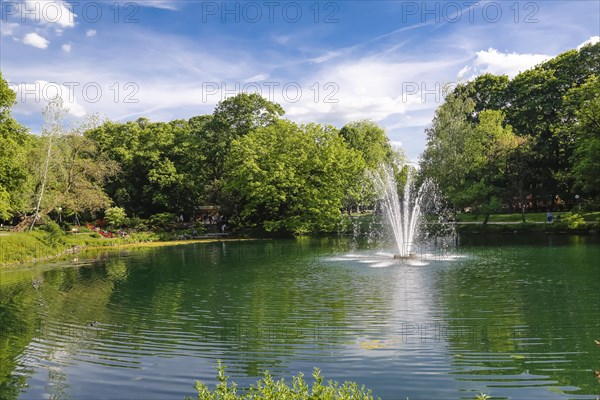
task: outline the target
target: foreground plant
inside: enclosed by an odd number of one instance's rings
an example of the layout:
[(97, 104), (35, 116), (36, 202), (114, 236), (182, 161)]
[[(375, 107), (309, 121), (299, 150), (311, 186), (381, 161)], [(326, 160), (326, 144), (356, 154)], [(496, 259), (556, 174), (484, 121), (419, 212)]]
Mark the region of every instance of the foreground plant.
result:
[(341, 385), (337, 382), (329, 381), (325, 386), (319, 369), (315, 368), (312, 375), (314, 380), (311, 386), (304, 381), (302, 372), (293, 377), (290, 385), (283, 379), (275, 381), (268, 371), (263, 372), (265, 376), (254, 385), (247, 389), (243, 389), (243, 393), (238, 393), (238, 388), (236, 384), (227, 382), (228, 378), (225, 374), (225, 368), (219, 360), (217, 368), (218, 373), (217, 377), (218, 383), (212, 392), (204, 382), (197, 381), (195, 387), (198, 393), (198, 400), (241, 400), (245, 399), (280, 400), (310, 399), (317, 400), (374, 400), (370, 390), (365, 390), (364, 386), (360, 387), (354, 382), (345, 382)]

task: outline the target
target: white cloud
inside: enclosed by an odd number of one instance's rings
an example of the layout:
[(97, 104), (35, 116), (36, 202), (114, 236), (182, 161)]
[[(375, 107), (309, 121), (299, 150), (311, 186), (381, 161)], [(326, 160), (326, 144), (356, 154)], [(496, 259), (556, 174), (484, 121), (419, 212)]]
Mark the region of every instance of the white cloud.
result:
[(36, 33), (29, 33), (25, 35), (23, 39), (23, 43), (34, 47), (42, 49), (46, 49), (48, 47), (49, 41)]
[(463, 79), (464, 76), (470, 71), (471, 71), (471, 67), (467, 66), (465, 66), (458, 72), (457, 77), (459, 80)]
[(86, 32), (86, 37), (92, 37), (96, 36), (97, 32), (96, 30), (92, 29), (88, 29)]
[(312, 61), (317, 64), (328, 61), (340, 55), (340, 53), (338, 52), (330, 51), (325, 54), (325, 55), (318, 57), (310, 59), (310, 61)]
[[(444, 59), (428, 62), (402, 62), (392, 59), (368, 58), (352, 59), (328, 65), (301, 83), (303, 90), (301, 100), (290, 109), (284, 100), (281, 104), (288, 110), (287, 114), (293, 119), (309, 118), (318, 122), (327, 122), (337, 124), (343, 124), (353, 120), (370, 118), (376, 121), (382, 121), (394, 116), (423, 109), (434, 109), (442, 100), (443, 79), (447, 79), (449, 71), (464, 60), (450, 61)], [(441, 81), (434, 81), (432, 77), (437, 77)]]
[(274, 35), (273, 37), (273, 41), (278, 44), (282, 45), (286, 45), (290, 40), (292, 38), (288, 35)]
[(69, 53), (70, 53), (71, 49), (72, 49), (72, 45), (70, 44), (63, 44), (61, 47), (64, 52)]
[(477, 68), (477, 74), (490, 73), (500, 75), (505, 74), (512, 78), (520, 72), (527, 70), (553, 57), (552, 55), (536, 54), (503, 53), (493, 48), (490, 48), (486, 51), (477, 51), (474, 63)]
[(136, 4), (146, 7), (150, 7), (169, 10), (178, 10), (177, 3), (175, 0), (145, 0)]
[(583, 47), (588, 44), (592, 44), (592, 45), (597, 43), (600, 42), (600, 36), (593, 36), (589, 38), (589, 39), (577, 46), (577, 50), (579, 50)]
[(20, 24), (16, 23), (2, 22), (2, 24), (0, 24), (0, 34), (3, 36), (12, 36), (18, 29)]
[(33, 20), (36, 22), (50, 24), (56, 24), (64, 28), (74, 27), (76, 15), (72, 12), (69, 4), (64, 1), (58, 0), (25, 0), (21, 8), (19, 7), (21, 14), (21, 21), (28, 21)]
[(58, 95), (62, 97), (65, 107), (71, 115), (78, 117), (86, 115), (84, 107), (76, 101), (74, 90), (64, 85), (58, 83), (41, 80), (37, 80), (33, 83), (27, 83), (11, 84), (11, 88), (16, 92), (17, 103), (14, 107), (15, 113), (20, 113), (28, 115), (35, 114), (41, 114), (43, 108), (50, 100)]
[(246, 80), (242, 81), (245, 83), (250, 83), (264, 81), (268, 79), (269, 79), (270, 75), (268, 74), (266, 74), (262, 73), (264, 74), (259, 74), (246, 79)]

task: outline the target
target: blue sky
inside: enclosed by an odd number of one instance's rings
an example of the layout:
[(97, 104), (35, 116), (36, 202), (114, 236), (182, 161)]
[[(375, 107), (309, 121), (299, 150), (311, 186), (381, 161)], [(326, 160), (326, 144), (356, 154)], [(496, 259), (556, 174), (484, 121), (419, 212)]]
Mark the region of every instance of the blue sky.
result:
[(97, 2), (93, 1), (3, 1), (0, 5), (0, 67), (5, 78), (19, 94), (12, 114), (35, 133), (42, 132), (41, 110), (47, 100), (60, 90), (72, 116), (80, 117), (93, 112), (114, 120), (133, 120), (143, 116), (155, 121), (185, 118), (211, 112), (218, 101), (240, 90), (259, 91), (266, 97), (281, 104), (292, 121), (329, 123), (339, 127), (355, 119), (373, 119), (384, 127), (393, 143), (401, 143), (410, 158), (416, 161), (425, 144), (425, 130), (442, 99), (441, 92), (444, 83), (470, 79), (483, 72), (513, 75), (549, 58), (600, 37), (600, 2), (596, 1), (336, 1), (258, 1), (254, 2), (170, 1)]

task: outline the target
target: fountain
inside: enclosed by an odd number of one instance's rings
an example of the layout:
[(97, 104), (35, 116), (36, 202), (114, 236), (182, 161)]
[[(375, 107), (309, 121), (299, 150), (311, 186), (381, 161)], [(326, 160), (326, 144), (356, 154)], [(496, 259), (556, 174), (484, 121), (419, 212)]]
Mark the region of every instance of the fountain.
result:
[(432, 185), (430, 181), (426, 181), (418, 188), (414, 187), (412, 168), (408, 168), (408, 173), (402, 196), (398, 196), (398, 189), (397, 182), (395, 178), (394, 169), (390, 166), (381, 166), (379, 170), (374, 176), (375, 186), (379, 193), (383, 213), (389, 224), (393, 232), (397, 246), (398, 254), (393, 255), (395, 259), (406, 259), (414, 257), (414, 243), (419, 234), (420, 230), (422, 216), (429, 192)]

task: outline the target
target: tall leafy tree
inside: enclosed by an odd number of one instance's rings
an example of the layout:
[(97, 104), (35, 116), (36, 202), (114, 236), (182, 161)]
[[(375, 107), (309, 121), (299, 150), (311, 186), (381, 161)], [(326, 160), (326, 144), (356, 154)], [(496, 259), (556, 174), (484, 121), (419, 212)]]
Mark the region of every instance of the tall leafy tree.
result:
[(488, 222), (489, 214), (500, 207), (500, 200), (506, 185), (505, 178), (511, 153), (519, 146), (519, 139), (513, 134), (511, 126), (504, 126), (504, 115), (502, 111), (494, 110), (483, 110), (478, 114), (479, 123), (473, 124), (468, 120), (474, 109), (474, 101), (463, 93), (459, 95), (455, 92), (448, 95), (444, 104), (438, 108), (432, 126), (427, 130), (428, 138), (427, 146), (421, 161), (422, 173), (433, 178), (453, 205), (460, 208), (469, 206), (474, 207), (485, 215), (484, 224)]
[(506, 108), (507, 104), (507, 89), (509, 82), (508, 76), (504, 75), (495, 75), (487, 73), (478, 76), (472, 81), (460, 84), (455, 89), (455, 94), (467, 96), (473, 101), (473, 113), (469, 117), (472, 121), (477, 122), (479, 113), (485, 110), (502, 110)]
[(520, 150), (521, 155), (514, 159), (511, 167), (514, 172), (516, 162), (521, 170), (522, 180), (511, 174), (509, 186), (514, 189), (518, 181), (518, 187), (525, 187), (536, 199), (546, 201), (557, 194), (569, 198), (575, 182), (575, 159), (585, 159), (574, 155), (580, 141), (573, 127), (579, 121), (575, 114), (577, 108), (567, 103), (565, 97), (570, 91), (583, 85), (590, 76), (598, 75), (600, 68), (600, 43), (585, 46), (578, 50), (570, 50), (527, 71), (521, 73), (511, 80), (504, 76), (482, 75), (469, 82), (456, 86), (455, 95), (469, 97), (474, 103), (473, 109), (467, 118), (474, 123), (479, 123), (479, 114), (485, 110), (503, 110), (506, 114), (506, 123), (513, 127), (515, 134), (525, 139), (527, 146), (526, 154)]
[(105, 180), (116, 173), (118, 166), (115, 162), (104, 157), (99, 153), (96, 143), (82, 133), (97, 124), (97, 118), (92, 116), (67, 128), (66, 112), (61, 98), (57, 97), (50, 101), (44, 112), (45, 124), (42, 136), (37, 142), (36, 156), (31, 163), (32, 172), (36, 179), (36, 185), (33, 194), (35, 198), (34, 209), (34, 216), (40, 216), (59, 208), (72, 213), (79, 214), (86, 212), (95, 212), (108, 207), (112, 201), (102, 188)]
[(31, 143), (27, 130), (12, 117), (11, 110), (16, 100), (16, 93), (9, 88), (0, 71), (0, 220), (8, 220), (17, 214), (26, 210), (27, 206), (26, 198), (22, 195), (26, 192), (29, 183), (28, 162), (27, 156)]
[(394, 162), (397, 155), (392, 148), (388, 138), (383, 128), (373, 121), (367, 120), (363, 120), (350, 123), (344, 126), (340, 131), (340, 135), (344, 140), (349, 148), (356, 150), (358, 156), (361, 157), (365, 167), (355, 178), (352, 185), (348, 189), (345, 201), (345, 206), (346, 210), (355, 209), (359, 212), (362, 207), (372, 204), (375, 200), (376, 192), (373, 186), (372, 173), (383, 164), (389, 164)]
[(209, 200), (214, 203), (220, 202), (222, 184), (221, 179), (224, 173), (224, 163), (233, 141), (248, 134), (255, 129), (274, 124), (285, 112), (279, 104), (270, 101), (255, 93), (241, 93), (235, 96), (226, 99), (218, 103), (211, 117), (203, 127), (205, 140), (204, 151), (209, 177)]
[(473, 160), (472, 153), (468, 147), (472, 142), (466, 139), (473, 136), (473, 127), (468, 117), (474, 112), (474, 101), (463, 93), (448, 93), (445, 98), (445, 102), (436, 110), (431, 126), (426, 130), (427, 138), (427, 144), (420, 161), (422, 174), (433, 178), (449, 199), (456, 206), (466, 206), (457, 202), (459, 194), (464, 188)]
[(204, 117), (194, 117), (188, 121), (176, 120), (167, 123), (161, 122), (154, 123), (144, 118), (121, 124), (108, 121), (97, 128), (87, 132), (85, 135), (97, 143), (102, 154), (121, 165), (117, 176), (104, 186), (117, 205), (125, 208), (128, 214), (146, 217), (163, 212), (182, 213), (188, 216), (193, 215), (196, 207), (206, 201), (206, 193), (208, 182), (208, 170), (206, 160), (206, 122)]
[(569, 129), (575, 142), (575, 150), (573, 156), (573, 178), (575, 191), (581, 190), (585, 194), (596, 197), (600, 196), (600, 77), (596, 75), (591, 75), (584, 84), (569, 91), (565, 97), (565, 113), (574, 116)]
[(518, 135), (530, 138), (531, 148), (529, 167), (536, 177), (532, 190), (539, 198), (546, 199), (555, 195), (567, 196), (571, 186), (568, 173), (573, 167), (573, 155), (575, 144), (574, 138), (564, 134), (570, 131), (565, 125), (570, 125), (569, 118), (565, 118), (564, 111), (566, 107), (564, 100), (565, 96), (570, 90), (583, 84), (591, 75), (598, 74), (600, 69), (600, 43), (588, 45), (579, 50), (571, 50), (516, 76), (508, 85), (506, 91), (507, 106), (506, 111), (506, 119)]
[(349, 149), (334, 127), (311, 124), (299, 126), (290, 121), (279, 120), (271, 124), (258, 128), (232, 142), (232, 148), (225, 165), (227, 171), (224, 188), (230, 203), (229, 213), (232, 221), (240, 225), (256, 227), (269, 231), (293, 232), (297, 234), (333, 230), (339, 221), (345, 190), (364, 165), (360, 163), (356, 150)]

